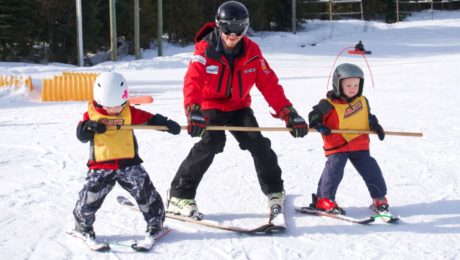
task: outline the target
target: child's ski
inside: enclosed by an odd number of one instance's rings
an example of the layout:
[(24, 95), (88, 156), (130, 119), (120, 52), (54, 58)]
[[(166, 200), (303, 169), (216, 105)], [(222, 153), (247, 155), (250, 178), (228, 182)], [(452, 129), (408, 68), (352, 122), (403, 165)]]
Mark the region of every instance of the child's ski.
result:
[(376, 220), (379, 219), (386, 223), (397, 223), (399, 220), (400, 219), (396, 216), (395, 216), (389, 211), (388, 210), (380, 211), (372, 205), (369, 208), (374, 212), (378, 214), (372, 217)]
[(74, 230), (66, 231), (66, 233), (70, 235), (83, 241), (84, 244), (90, 249), (94, 251), (102, 252), (107, 251), (111, 249), (109, 244), (106, 242), (100, 243), (102, 242), (98, 242), (94, 239), (89, 238), (84, 236), (78, 232)]
[(322, 211), (309, 207), (302, 207), (300, 208), (295, 208), (295, 211), (299, 213), (318, 216), (323, 216), (337, 219), (353, 223), (360, 224), (368, 224), (374, 222), (375, 218), (371, 216), (366, 218), (360, 219), (355, 218), (344, 215), (336, 214), (329, 213)]
[(131, 249), (132, 248), (136, 251), (141, 252), (145, 252), (151, 250), (156, 242), (157, 242), (169, 233), (172, 230), (168, 227), (166, 226), (164, 227), (163, 227), (162, 231), (157, 234), (156, 236), (152, 237), (146, 236), (145, 240), (137, 241), (131, 245)]
[[(185, 222), (192, 223), (208, 227), (229, 231), (243, 234), (256, 235), (263, 235), (281, 232), (285, 230), (285, 227), (277, 225), (273, 223), (269, 223), (253, 228), (245, 228), (233, 226), (229, 226), (223, 225), (213, 221), (205, 220), (198, 220), (190, 217), (186, 217), (181, 215), (177, 215), (166, 213), (167, 218), (173, 219)], [(118, 196), (117, 201), (122, 205), (131, 209), (139, 211), (138, 207), (133, 204), (128, 198), (122, 196)]]

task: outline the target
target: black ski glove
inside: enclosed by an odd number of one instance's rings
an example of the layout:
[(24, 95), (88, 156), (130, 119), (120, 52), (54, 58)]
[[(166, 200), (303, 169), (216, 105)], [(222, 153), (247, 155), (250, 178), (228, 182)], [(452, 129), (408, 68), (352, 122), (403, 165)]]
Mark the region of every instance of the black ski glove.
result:
[(323, 124), (323, 117), (320, 111), (319, 110), (318, 106), (316, 106), (312, 108), (314, 109), (309, 113), (309, 119), (310, 125), (313, 129), (314, 128), (320, 133), (326, 136), (330, 135), (332, 133), (331, 132), (330, 128)]
[(180, 133), (181, 129), (181, 126), (175, 121), (170, 119), (166, 121), (165, 126), (168, 127), (169, 131), (168, 129), (167, 132), (172, 134), (174, 135), (178, 135)]
[(378, 136), (379, 140), (383, 141), (385, 137), (385, 132), (381, 125), (378, 122), (378, 120), (375, 115), (370, 114), (369, 117), (369, 125), (370, 129), (376, 132)]
[(83, 128), (88, 131), (91, 132), (99, 134), (105, 133), (107, 130), (107, 128), (105, 124), (91, 120), (86, 120), (88, 121), (83, 122)]
[(291, 135), (296, 138), (299, 137), (303, 137), (308, 134), (308, 125), (303, 118), (297, 112), (292, 106), (286, 106), (279, 114), (281, 119), (282, 118), (285, 122), (287, 127), (292, 129), (290, 132)]
[(188, 124), (187, 129), (189, 134), (193, 137), (200, 137), (205, 133), (207, 125), (207, 120), (202, 114), (200, 109), (200, 105), (188, 105), (186, 111), (187, 109), (187, 116)]
[(160, 114), (156, 114), (146, 123), (149, 125), (156, 125), (169, 127), (167, 128), (169, 129), (165, 131), (174, 135), (178, 135), (180, 133), (181, 129), (180, 125), (176, 122), (173, 120), (167, 118)]
[(321, 123), (317, 123), (314, 127), (318, 132), (326, 136), (329, 136), (331, 133), (331, 129), (325, 125)]

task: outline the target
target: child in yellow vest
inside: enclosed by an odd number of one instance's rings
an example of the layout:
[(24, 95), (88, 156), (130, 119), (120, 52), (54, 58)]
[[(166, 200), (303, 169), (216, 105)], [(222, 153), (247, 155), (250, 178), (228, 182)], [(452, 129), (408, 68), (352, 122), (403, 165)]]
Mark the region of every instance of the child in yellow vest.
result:
[(322, 99), (309, 114), (310, 126), (318, 130), (322, 135), (324, 143), (324, 149), (327, 161), (318, 185), (317, 194), (313, 194), (313, 201), (310, 207), (336, 214), (345, 214), (344, 210), (338, 206), (335, 197), (338, 187), (343, 177), (345, 165), (349, 159), (365, 182), (373, 202), (371, 206), (380, 212), (388, 211), (388, 203), (386, 197), (387, 189), (386, 184), (379, 166), (374, 158), (370, 156), (369, 147), (369, 134), (332, 134), (330, 129), (341, 129), (372, 130), (376, 131), (380, 140), (384, 140), (385, 134), (375, 115), (371, 114), (368, 99), (362, 96), (364, 80), (364, 74), (358, 66), (351, 64), (345, 63), (336, 67), (333, 76), (333, 89), (327, 93), (327, 99)]
[(96, 212), (101, 206), (106, 196), (117, 183), (131, 194), (135, 199), (147, 223), (146, 237), (153, 238), (162, 231), (165, 214), (164, 206), (160, 195), (156, 190), (142, 164), (142, 160), (138, 154), (138, 146), (133, 130), (107, 130), (107, 126), (135, 125), (142, 124), (168, 126), (167, 132), (176, 135), (180, 133), (180, 127), (176, 122), (158, 114), (154, 115), (150, 113), (131, 106), (128, 101), (128, 86), (126, 80), (121, 74), (113, 72), (104, 72), (97, 77), (94, 84), (94, 100), (89, 102), (88, 111), (84, 113), (83, 118), (77, 126), (77, 138), (82, 142), (90, 142), (90, 157), (87, 164), (89, 168), (87, 175), (87, 181), (80, 193), (73, 213), (75, 218), (76, 224), (75, 230), (86, 239), (95, 241), (95, 234), (93, 227)]

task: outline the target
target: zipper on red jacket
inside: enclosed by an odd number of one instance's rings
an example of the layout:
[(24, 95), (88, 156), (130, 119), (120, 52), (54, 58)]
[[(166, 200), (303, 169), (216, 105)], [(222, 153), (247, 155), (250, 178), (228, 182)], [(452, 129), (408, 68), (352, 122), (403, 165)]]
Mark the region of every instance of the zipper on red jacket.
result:
[(223, 76), (224, 76), (226, 68), (224, 63), (223, 65), (222, 68), (222, 70), (219, 76), (218, 85), (217, 92), (220, 93), (222, 85)]
[(238, 73), (238, 77), (239, 91), (240, 94), (239, 95), (240, 98), (244, 97), (242, 95), (243, 90), (242, 81), (241, 69), (240, 71), (239, 69)]
[[(241, 70), (239, 70), (237, 74), (238, 76), (239, 92), (240, 93), (239, 96), (241, 98), (243, 98), (243, 88), (242, 77)], [(258, 57), (258, 55), (255, 56), (247, 61), (245, 63), (243, 66), (244, 67), (251, 62), (257, 59)]]
[(227, 80), (226, 93), (225, 92), (226, 97), (231, 97), (232, 95), (232, 73), (229, 69), (229, 75)]
[(255, 56), (247, 61), (244, 65), (245, 66), (251, 62), (257, 59), (258, 57), (258, 55)]

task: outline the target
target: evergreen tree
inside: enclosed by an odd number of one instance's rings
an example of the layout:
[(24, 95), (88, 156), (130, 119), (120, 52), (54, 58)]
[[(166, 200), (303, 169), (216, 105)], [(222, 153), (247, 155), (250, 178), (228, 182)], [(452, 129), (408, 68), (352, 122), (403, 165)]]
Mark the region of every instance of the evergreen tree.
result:
[(34, 22), (35, 15), (32, 1), (22, 0), (0, 0), (0, 55), (1, 59), (6, 61), (25, 60), (30, 60), (32, 54), (34, 33), (36, 28)]

